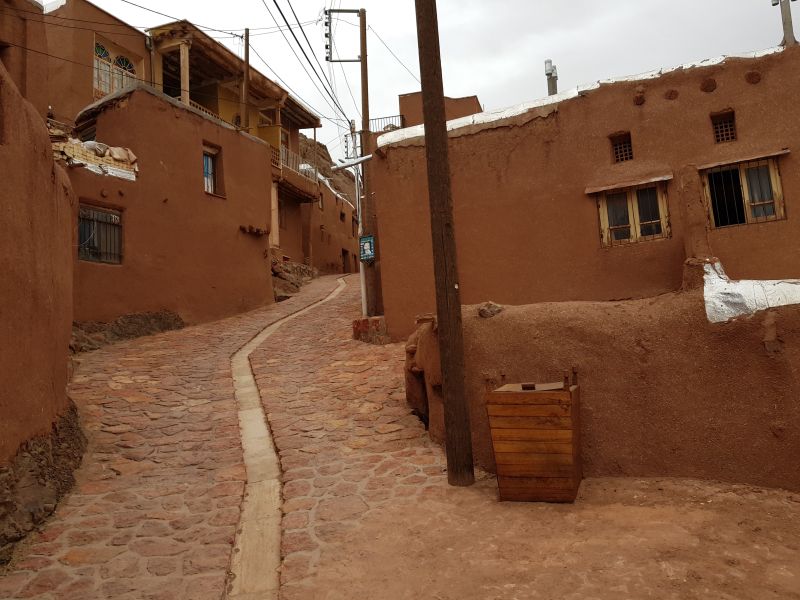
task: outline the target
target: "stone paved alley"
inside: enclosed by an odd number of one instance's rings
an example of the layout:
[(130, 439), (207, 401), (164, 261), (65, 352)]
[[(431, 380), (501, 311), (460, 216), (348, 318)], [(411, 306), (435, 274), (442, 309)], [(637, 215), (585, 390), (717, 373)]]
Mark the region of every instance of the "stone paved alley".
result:
[[(448, 488), (442, 450), (429, 441), (421, 423), (406, 408), (402, 383), (403, 346), (371, 346), (350, 340), (351, 321), (359, 312), (358, 279), (352, 276), (342, 294), (278, 329), (250, 357), (283, 470), (281, 599), (481, 599), (695, 598), (746, 599), (800, 598), (800, 496), (780, 491), (682, 480), (593, 479), (585, 481), (576, 505), (497, 504), (493, 478), (483, 475), (472, 489)], [(223, 598), (246, 479), (231, 375), (230, 356), (266, 326), (326, 296), (336, 285), (335, 278), (321, 278), (289, 301), (232, 319), (114, 345), (85, 356), (70, 388), (91, 442), (72, 493), (66, 497), (51, 520), (19, 548), (11, 570), (0, 578), (0, 598), (95, 599)]]

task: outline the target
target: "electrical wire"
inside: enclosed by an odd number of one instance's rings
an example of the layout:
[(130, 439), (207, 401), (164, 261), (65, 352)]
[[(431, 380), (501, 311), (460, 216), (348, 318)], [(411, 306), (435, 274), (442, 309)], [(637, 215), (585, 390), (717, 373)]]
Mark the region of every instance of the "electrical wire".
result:
[[(49, 22), (44, 20), (27, 17), (20, 17), (27, 21), (44, 24), (48, 26), (53, 26), (57, 27), (101, 33), (117, 36), (122, 36), (141, 37), (147, 35), (139, 31), (135, 33), (131, 32), (112, 31), (96, 29), (88, 27), (69, 25), (63, 23)], [(0, 14), (12, 14), (4, 11), (5, 7), (0, 7)], [(12, 15), (16, 17), (20, 15)]]
[[(182, 21), (182, 20), (167, 14), (147, 7), (128, 0), (118, 0), (122, 2), (175, 21)], [(192, 23), (195, 27), (234, 36), (238, 35), (231, 31), (223, 30), (208, 26), (201, 25), (196, 23)]]
[[(387, 50), (396, 61), (418, 82), (421, 83), (419, 78), (395, 53), (371, 25), (368, 25), (368, 28)], [(360, 25), (338, 17), (337, 20), (352, 26), (355, 27), (360, 27)]]
[[(79, 66), (95, 70), (95, 66), (45, 52), (9, 42), (4, 42), (9, 46), (15, 47), (25, 51), (41, 55)], [(225, 98), (215, 95), (193, 91), (192, 94), (196, 97), (200, 97), (239, 104), (239, 101), (233, 101), (229, 98)], [(150, 85), (150, 81), (129, 73), (128, 77), (136, 81)], [(325, 116), (315, 109), (309, 106), (310, 109), (321, 116), (321, 118), (328, 120), (335, 123), (337, 119)], [(260, 110), (261, 106), (246, 102), (246, 106)], [(190, 90), (188, 90), (177, 87), (172, 88), (182, 92)], [(297, 94), (290, 90), (298, 99), (303, 100)], [(166, 86), (171, 88), (174, 86)]]
[(368, 28), (378, 39), (390, 53), (404, 68), (417, 82), (421, 84), (419, 77), (412, 72), (409, 68), (392, 50), (388, 45), (371, 25), (369, 25)]
[[(289, 29), (291, 34), (315, 76), (319, 80), (322, 85), (322, 89), (325, 93), (333, 102), (332, 108), (337, 111), (347, 120), (347, 115), (336, 98), (326, 86), (325, 82), (316, 70), (310, 60), (306, 52), (293, 30)], [(317, 89), (321, 93), (319, 86), (314, 82), (305, 66), (298, 56), (291, 43), (283, 32), (282, 33), (284, 38), (287, 43), (306, 74), (312, 81)], [(282, 10), (277, 0), (272, 0), (287, 27), (289, 26), (288, 20)], [(266, 0), (261, 0), (264, 6), (277, 26), (278, 23), (268, 6)]]
[(329, 117), (324, 115), (303, 98), (286, 83), (260, 54), (254, 46), (250, 43), (250, 48), (256, 56), (264, 65), (286, 89), (309, 108), (324, 119), (339, 127), (339, 122), (349, 122), (348, 120), (339, 119), (335, 117)]

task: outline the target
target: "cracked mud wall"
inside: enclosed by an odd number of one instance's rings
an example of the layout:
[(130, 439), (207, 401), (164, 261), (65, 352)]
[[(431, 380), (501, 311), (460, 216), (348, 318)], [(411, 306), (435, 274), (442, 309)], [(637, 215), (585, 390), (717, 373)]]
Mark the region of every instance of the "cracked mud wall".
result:
[[(733, 59), (712, 66), (677, 70), (653, 79), (604, 84), (579, 96), (492, 123), (449, 132), (454, 211), (462, 301), (468, 304), (491, 300), (506, 304), (562, 301), (643, 298), (680, 289), (684, 258), (718, 256), (733, 279), (800, 278), (800, 220), (797, 216), (800, 176), (795, 149), (800, 138), (800, 115), (797, 111), (799, 47), (757, 58)], [(370, 164), (377, 204), (381, 250), (381, 273), (387, 325), (393, 340), (405, 339), (414, 329), (414, 317), (435, 310), (432, 258), (424, 146), (418, 137), (383, 146)], [(786, 206), (786, 220), (710, 230), (701, 170), (704, 165), (742, 161), (786, 148), (791, 151), (777, 158)], [(672, 178), (665, 184), (672, 237), (611, 248), (601, 247), (597, 200), (586, 188), (616, 186), (670, 173)], [(710, 114), (728, 108), (736, 110), (738, 141), (715, 144)], [(635, 159), (614, 165), (608, 135), (620, 131), (631, 131)], [(713, 92), (705, 83), (715, 80)]]
[(23, 98), (4, 67), (0, 64), (0, 162), (3, 166), (3, 184), (0, 204), (0, 270), (2, 281), (0, 288), (0, 478), (0, 563), (6, 557), (8, 544), (19, 538), (52, 510), (58, 498), (71, 483), (71, 472), (80, 460), (83, 444), (77, 422), (77, 415), (67, 397), (68, 360), (72, 315), (72, 271), (71, 249), (74, 242), (71, 209), (75, 200), (66, 175), (53, 161), (49, 138), (44, 122), (33, 106)]
[[(463, 308), (467, 389), (476, 462), (491, 471), (494, 467), (484, 393), (507, 383), (559, 381), (573, 365), (578, 366), (581, 395), (582, 450), (585, 476), (690, 477), (800, 490), (800, 472), (797, 468), (800, 442), (800, 306), (781, 307), (725, 323), (708, 323), (701, 288), (632, 301), (543, 303), (524, 306), (506, 306), (500, 314), (488, 319), (478, 317), (479, 305)], [(443, 405), (435, 386), (440, 383), (437, 341), (430, 324), (423, 324), (410, 342), (416, 345), (416, 370), (424, 373), (432, 438), (444, 440)], [(413, 404), (424, 398), (417, 387), (409, 387)]]

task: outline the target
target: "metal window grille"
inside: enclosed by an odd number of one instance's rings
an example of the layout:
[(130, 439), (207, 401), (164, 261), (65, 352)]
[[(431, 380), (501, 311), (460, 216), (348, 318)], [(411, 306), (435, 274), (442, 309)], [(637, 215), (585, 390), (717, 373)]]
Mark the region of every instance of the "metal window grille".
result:
[(722, 143), (737, 140), (737, 135), (735, 121), (735, 115), (733, 112), (730, 112), (712, 116), (712, 121), (714, 130), (715, 142), (718, 143)]
[(706, 172), (708, 194), (714, 227), (719, 228), (776, 220), (783, 217), (783, 208), (780, 181), (775, 160), (769, 159), (722, 166), (711, 169)]
[(628, 161), (633, 159), (633, 155), (632, 140), (630, 134), (626, 134), (622, 135), (611, 137), (614, 161), (616, 163)]
[(216, 155), (209, 152), (203, 152), (203, 165), (204, 187), (206, 193), (216, 194)]
[(78, 231), (79, 251), (79, 258), (88, 261), (116, 264), (122, 263), (122, 238), (121, 215), (118, 211), (90, 208), (82, 205), (79, 209)]

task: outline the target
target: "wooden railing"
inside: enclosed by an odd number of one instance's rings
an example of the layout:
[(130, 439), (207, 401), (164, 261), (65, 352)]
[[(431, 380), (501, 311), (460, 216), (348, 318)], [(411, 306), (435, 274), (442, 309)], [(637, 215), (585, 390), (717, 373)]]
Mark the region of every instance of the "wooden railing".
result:
[(292, 151), (285, 146), (281, 146), (281, 162), (283, 166), (295, 172), (309, 180), (317, 184), (315, 171), (310, 171), (306, 169), (301, 169), (301, 165), (305, 164), (309, 164), (309, 161), (305, 160), (298, 154)]
[(274, 168), (281, 169), (281, 155), (280, 150), (274, 147), (275, 146), (270, 146), (271, 154), (271, 164)]

